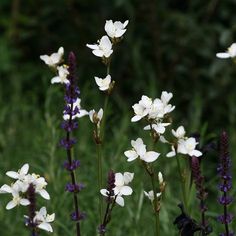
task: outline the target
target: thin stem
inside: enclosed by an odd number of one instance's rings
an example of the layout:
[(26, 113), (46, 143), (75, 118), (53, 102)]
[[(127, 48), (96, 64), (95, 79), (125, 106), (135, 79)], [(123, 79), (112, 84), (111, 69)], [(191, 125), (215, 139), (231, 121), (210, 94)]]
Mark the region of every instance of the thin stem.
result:
[(155, 176), (153, 173), (151, 176), (150, 174), (152, 185), (153, 190), (154, 194), (154, 200), (153, 202), (154, 206), (155, 222), (156, 236), (159, 236), (160, 234), (160, 225), (159, 214), (159, 210), (160, 210), (158, 205), (157, 192), (155, 186)]
[[(98, 182), (99, 192), (102, 188), (102, 160), (101, 149), (101, 145), (100, 143), (96, 143), (97, 160), (98, 179)], [(99, 195), (99, 212), (100, 222), (102, 221), (103, 207), (103, 200), (102, 195)]]
[(184, 207), (186, 212), (188, 212), (188, 209), (187, 196), (185, 182), (185, 177), (183, 176), (180, 164), (180, 161), (178, 157), (176, 157), (177, 165), (180, 178), (181, 184), (181, 188), (183, 197), (183, 201)]
[[(76, 224), (76, 234), (77, 236), (81, 236), (80, 227), (80, 223), (78, 219), (79, 219), (79, 211), (78, 202), (77, 193), (75, 192), (73, 192), (74, 206), (77, 221)], [(67, 149), (67, 158), (70, 165), (72, 164), (72, 149), (70, 148), (71, 149)], [(76, 184), (76, 179), (74, 171), (70, 171), (71, 180), (73, 185), (75, 186)], [(70, 107), (71, 113), (70, 111), (69, 123), (72, 124), (72, 112), (74, 108), (73, 107), (73, 102), (71, 101)], [(66, 139), (69, 144), (70, 138), (70, 133), (68, 130), (66, 133)]]
[[(227, 221), (227, 206), (228, 205), (224, 204), (224, 216), (225, 226), (225, 230), (226, 234), (224, 235), (229, 236), (229, 229)], [(224, 193), (224, 197), (226, 200), (227, 196), (226, 192), (224, 192)]]

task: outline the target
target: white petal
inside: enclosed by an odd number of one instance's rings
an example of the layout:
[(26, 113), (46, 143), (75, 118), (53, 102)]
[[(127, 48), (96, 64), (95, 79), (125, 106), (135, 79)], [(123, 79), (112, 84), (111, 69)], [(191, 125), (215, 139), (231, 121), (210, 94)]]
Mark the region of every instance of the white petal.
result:
[(124, 178), (122, 174), (120, 173), (116, 173), (115, 176), (115, 185), (118, 186), (123, 186), (124, 184)]
[(197, 150), (194, 150), (189, 153), (190, 156), (194, 156), (198, 157), (202, 155), (202, 152), (201, 152)]
[(92, 52), (95, 56), (102, 57), (104, 56), (104, 52), (102, 50), (98, 49), (99, 50), (93, 50)]
[(20, 175), (26, 175), (28, 172), (29, 168), (29, 164), (27, 163), (25, 164), (24, 164), (20, 170)]
[(14, 179), (18, 179), (19, 175), (17, 172), (13, 171), (9, 171), (5, 173), (7, 174), (6, 175)]
[(172, 151), (166, 154), (168, 155), (165, 156), (169, 157), (172, 157), (176, 156), (176, 152), (174, 151)]
[(120, 194), (123, 195), (131, 195), (133, 191), (131, 187), (127, 186), (123, 186), (120, 191)]
[(129, 151), (125, 151), (124, 153), (126, 157), (128, 157), (127, 161), (129, 162), (135, 160), (137, 157), (138, 159), (138, 153), (137, 155), (136, 151), (132, 150), (127, 150)]
[(0, 189), (0, 193), (12, 193), (12, 188), (8, 185), (4, 184)]
[(21, 205), (25, 206), (30, 205), (30, 201), (27, 199), (21, 199), (20, 201), (20, 205)]
[(130, 183), (133, 179), (134, 175), (134, 173), (126, 172), (124, 172), (124, 183), (126, 184)]
[(224, 59), (226, 58), (230, 58), (230, 54), (225, 52), (226, 53), (218, 53), (217, 52), (216, 57)]
[(49, 200), (50, 200), (50, 196), (46, 190), (44, 189), (43, 189), (39, 191), (39, 193), (44, 199)]
[(153, 151), (148, 151), (150, 152), (146, 152), (144, 156), (141, 157), (141, 159), (148, 163), (155, 161), (159, 156), (161, 154)]
[(100, 192), (102, 195), (107, 197), (108, 196), (108, 192), (107, 189), (101, 189)]
[(98, 45), (96, 44), (86, 44), (87, 47), (91, 49), (95, 50), (99, 49)]
[(7, 204), (6, 209), (9, 210), (13, 208), (17, 205), (14, 201), (11, 201)]
[(124, 201), (123, 197), (119, 196), (117, 196), (116, 199), (116, 203), (121, 206), (123, 207), (124, 205)]
[(37, 226), (37, 227), (41, 229), (49, 232), (53, 232), (53, 230), (50, 224), (45, 222), (42, 223)]

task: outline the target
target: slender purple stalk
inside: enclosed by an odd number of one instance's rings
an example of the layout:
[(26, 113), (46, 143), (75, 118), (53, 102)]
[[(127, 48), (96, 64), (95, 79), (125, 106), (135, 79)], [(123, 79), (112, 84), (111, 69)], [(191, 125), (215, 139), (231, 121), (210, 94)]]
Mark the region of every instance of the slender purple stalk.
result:
[(202, 227), (201, 234), (202, 236), (206, 235), (210, 233), (209, 230), (210, 228), (206, 222), (205, 213), (207, 210), (207, 208), (205, 202), (206, 199), (208, 194), (207, 193), (204, 187), (204, 177), (201, 173), (200, 165), (198, 157), (193, 156), (191, 160), (191, 165), (192, 173), (197, 192), (197, 197), (200, 201), (201, 220), (201, 229)]
[(76, 68), (76, 58), (73, 52), (70, 52), (68, 60), (68, 68), (69, 74), (67, 78), (70, 83), (66, 84), (65, 99), (66, 104), (64, 110), (64, 115), (67, 115), (69, 118), (62, 123), (62, 127), (66, 132), (66, 138), (62, 139), (60, 143), (66, 150), (67, 156), (67, 160), (64, 164), (64, 168), (70, 173), (71, 183), (66, 184), (66, 191), (73, 193), (74, 207), (74, 211), (71, 215), (71, 219), (76, 222), (76, 235), (81, 236), (80, 224), (80, 220), (85, 219), (85, 213), (80, 212), (79, 208), (78, 195), (77, 195), (81, 190), (83, 188), (83, 184), (77, 184), (75, 174), (75, 170), (80, 166), (80, 162), (77, 160), (73, 160), (72, 155), (72, 148), (76, 141), (72, 136), (72, 132), (78, 127), (78, 123), (72, 117), (79, 113), (79, 108), (74, 104), (77, 99), (79, 94), (79, 90), (76, 84), (76, 78), (75, 74)]
[(231, 223), (233, 219), (233, 215), (232, 214), (228, 212), (228, 206), (233, 200), (234, 199), (230, 196), (228, 194), (232, 187), (232, 177), (230, 172), (231, 164), (231, 159), (229, 153), (229, 144), (227, 132), (223, 131), (220, 137), (220, 164), (217, 170), (218, 170), (221, 180), (221, 182), (219, 186), (219, 190), (223, 193), (222, 194), (218, 199), (218, 201), (222, 206), (223, 204), (223, 214), (218, 217), (218, 221), (225, 225), (225, 232), (220, 234), (220, 236), (233, 236), (235, 232), (230, 232), (229, 229), (229, 223)]
[(107, 205), (106, 210), (103, 219), (103, 221), (98, 228), (98, 231), (100, 235), (104, 236), (106, 232), (106, 228), (108, 223), (109, 223), (111, 219), (111, 215), (115, 202), (115, 197), (113, 189), (115, 188), (115, 174), (112, 170), (108, 172), (107, 189), (107, 199), (106, 197)]
[(30, 229), (31, 227), (31, 236), (37, 236), (38, 234), (36, 230), (36, 226), (38, 226), (34, 223), (34, 219), (36, 210), (36, 199), (35, 188), (33, 184), (30, 184), (27, 191), (27, 197), (30, 202), (30, 205), (28, 206), (29, 212), (29, 217), (26, 224)]

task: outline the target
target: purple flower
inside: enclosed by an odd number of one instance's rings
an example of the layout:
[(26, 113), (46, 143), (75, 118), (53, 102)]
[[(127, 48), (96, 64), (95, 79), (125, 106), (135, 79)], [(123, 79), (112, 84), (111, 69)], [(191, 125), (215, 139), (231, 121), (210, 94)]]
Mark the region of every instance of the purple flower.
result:
[(71, 192), (77, 193), (81, 191), (84, 187), (84, 185), (82, 183), (78, 184), (67, 183), (65, 189), (66, 191)]
[(65, 161), (63, 166), (64, 166), (65, 169), (69, 171), (73, 171), (79, 167), (80, 165), (80, 161), (78, 160), (72, 160), (71, 164), (70, 165), (69, 161)]
[(78, 215), (76, 212), (71, 213), (71, 219), (74, 221), (80, 221), (85, 219), (86, 218), (86, 214), (83, 212), (78, 211)]
[(223, 235), (227, 235), (225, 236), (234, 235), (233, 231), (230, 233), (228, 224), (232, 222), (233, 218), (232, 214), (228, 212), (227, 206), (233, 201), (233, 198), (227, 194), (232, 189), (232, 177), (230, 172), (231, 164), (231, 159), (229, 153), (229, 144), (227, 132), (223, 131), (220, 138), (220, 163), (218, 168), (217, 169), (221, 179), (221, 181), (219, 185), (219, 189), (222, 193), (222, 195), (218, 198), (218, 202), (222, 205), (223, 205), (223, 212), (225, 213), (217, 217), (218, 221), (225, 225), (225, 233), (220, 234)]

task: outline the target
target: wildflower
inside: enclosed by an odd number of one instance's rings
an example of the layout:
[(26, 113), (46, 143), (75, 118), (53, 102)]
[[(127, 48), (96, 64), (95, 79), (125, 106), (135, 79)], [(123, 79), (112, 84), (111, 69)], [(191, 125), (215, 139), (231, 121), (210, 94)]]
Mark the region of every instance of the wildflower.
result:
[(59, 48), (57, 53), (52, 53), (50, 56), (46, 55), (41, 55), (40, 58), (42, 60), (49, 66), (54, 67), (59, 64), (62, 60), (62, 58), (64, 54), (64, 49), (65, 48), (61, 47)]
[(230, 234), (234, 235), (233, 232), (229, 234), (229, 228), (228, 224), (232, 222), (234, 216), (230, 213), (228, 213), (228, 205), (232, 202), (233, 198), (227, 194), (232, 189), (232, 177), (230, 172), (231, 166), (231, 159), (229, 153), (229, 145), (228, 136), (226, 132), (222, 132), (220, 139), (220, 164), (217, 170), (218, 170), (219, 174), (220, 174), (221, 182), (219, 186), (219, 190), (223, 193), (222, 194), (218, 199), (218, 201), (222, 206), (223, 204), (223, 211), (224, 213), (218, 217), (218, 221), (225, 225), (225, 234), (221, 234), (224, 235), (230, 235)]
[(176, 131), (172, 129), (172, 133), (177, 139), (181, 139), (184, 138), (186, 133), (184, 128), (185, 127), (181, 126), (179, 127), (178, 127)]
[(226, 52), (221, 52), (216, 54), (216, 57), (223, 59), (228, 58), (232, 58), (236, 57), (236, 43), (233, 43), (227, 50)]
[(115, 175), (115, 179), (114, 186), (115, 186), (112, 190), (114, 192), (114, 196), (110, 194), (111, 190), (106, 189), (101, 189), (100, 192), (102, 195), (107, 197), (109, 196), (115, 199), (115, 202), (119, 205), (123, 207), (124, 205), (124, 200), (122, 196), (123, 195), (128, 196), (126, 195), (131, 195), (133, 191), (131, 187), (127, 185), (133, 180), (134, 173), (126, 172), (124, 174), (120, 173), (116, 173)]
[(144, 130), (151, 130), (151, 128), (158, 134), (164, 134), (166, 129), (165, 127), (170, 125), (170, 123), (158, 123), (150, 125), (144, 127)]
[(18, 172), (13, 171), (9, 171), (5, 174), (8, 176), (14, 179), (23, 180), (24, 180), (28, 172), (29, 168), (29, 164), (25, 163), (27, 164), (25, 164), (21, 167), (22, 168), (18, 170)]
[[(87, 110), (81, 108), (81, 99), (79, 98), (77, 98), (75, 102), (73, 104), (73, 112), (72, 119), (79, 118), (83, 117), (84, 116), (88, 115), (88, 111), (85, 111)], [(65, 120), (69, 120), (70, 116), (69, 114), (70, 112), (71, 104), (68, 104), (64, 111), (63, 119)]]
[[(147, 198), (148, 196), (148, 198), (152, 203), (154, 200), (154, 191), (152, 190), (148, 192), (144, 191), (144, 194)], [(160, 193), (156, 193), (156, 197), (159, 198), (161, 195), (161, 191)]]
[(51, 80), (51, 82), (52, 84), (57, 83), (65, 84), (69, 83), (69, 79), (68, 81), (67, 77), (69, 73), (68, 68), (66, 65), (61, 65), (63, 66), (57, 66), (57, 68), (58, 76), (53, 77)]
[(129, 162), (134, 160), (140, 157), (140, 159), (148, 163), (155, 161), (159, 156), (161, 154), (153, 151), (146, 151), (146, 146), (141, 138), (138, 138), (138, 139), (134, 141), (133, 139), (131, 142), (131, 144), (133, 148), (132, 150), (125, 151), (124, 153), (127, 158), (128, 158), (127, 161)]
[(95, 56), (100, 57), (102, 57), (109, 58), (110, 56), (113, 52), (112, 48), (112, 44), (109, 38), (107, 37), (109, 36), (103, 36), (99, 41), (98, 39), (98, 44), (86, 44), (87, 47), (93, 50), (92, 52)]
[(126, 31), (125, 27), (128, 25), (129, 21), (127, 20), (123, 23), (119, 22), (121, 21), (115, 21), (114, 24), (112, 20), (107, 20), (105, 26), (105, 30), (107, 34), (110, 38), (118, 38), (122, 36)]
[[(136, 116), (132, 117), (131, 121), (134, 122), (138, 121), (145, 117), (149, 120), (154, 121), (157, 123), (156, 129), (160, 128), (160, 124), (165, 116), (166, 115), (171, 112), (176, 108), (170, 104), (168, 104), (173, 95), (174, 94), (163, 91), (161, 95), (161, 99), (157, 98), (153, 100), (152, 99), (148, 97), (143, 95), (139, 103), (133, 105), (132, 107)], [(163, 132), (163, 127), (167, 126), (167, 124), (163, 125), (162, 126), (162, 131), (160, 132)]]
[(191, 137), (186, 140), (180, 139), (178, 143), (177, 153), (178, 151), (178, 153), (187, 154), (190, 156), (194, 156), (198, 157), (202, 155), (202, 153), (198, 150), (195, 149), (197, 144), (198, 144), (195, 139), (196, 138)]
[(141, 98), (141, 99), (138, 104), (134, 104), (132, 107), (134, 111), (135, 115), (131, 120), (133, 122), (139, 121), (141, 119), (147, 115), (151, 107), (152, 103), (152, 102), (151, 98), (148, 97), (144, 95)]
[(104, 79), (96, 77), (95, 78), (96, 83), (99, 87), (99, 90), (104, 91), (109, 89), (111, 81), (111, 76), (108, 74)]
[(51, 214), (52, 215), (47, 214), (47, 212), (46, 207), (42, 207), (39, 211), (36, 211), (36, 214), (33, 220), (36, 224), (38, 226), (36, 227), (49, 232), (53, 232), (53, 231), (52, 227), (50, 223), (54, 221), (55, 217), (55, 213)]
[(96, 124), (99, 128), (100, 126), (100, 125), (103, 115), (103, 110), (101, 107), (100, 110), (97, 112), (96, 113), (94, 109), (90, 111), (89, 112), (89, 117), (92, 123)]

